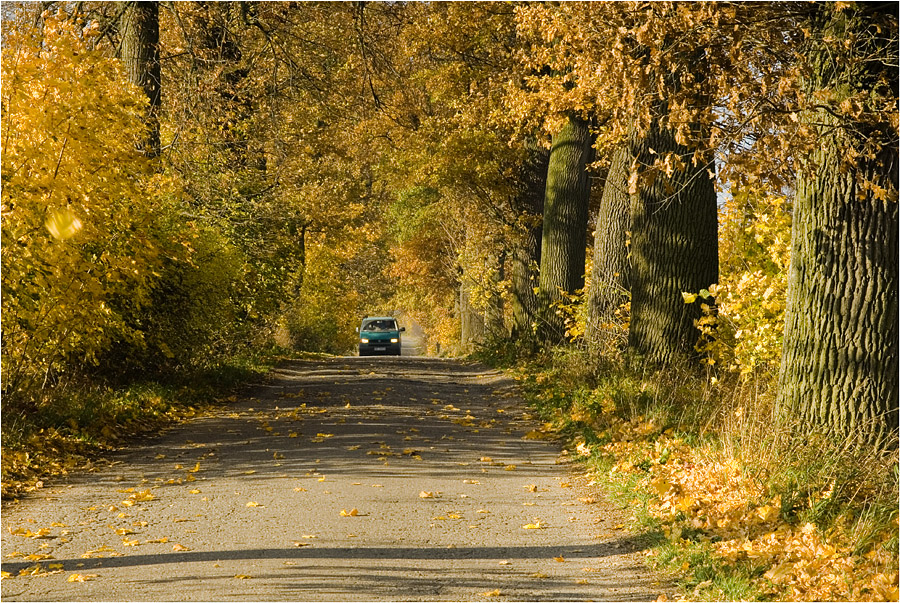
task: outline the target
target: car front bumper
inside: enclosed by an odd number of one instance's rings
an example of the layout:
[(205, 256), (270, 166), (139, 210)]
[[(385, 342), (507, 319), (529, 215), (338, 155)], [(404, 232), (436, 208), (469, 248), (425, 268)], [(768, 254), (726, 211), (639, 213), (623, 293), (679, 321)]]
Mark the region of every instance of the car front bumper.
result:
[(389, 341), (371, 341), (368, 343), (359, 343), (359, 356), (370, 355), (401, 355), (401, 343), (392, 343)]

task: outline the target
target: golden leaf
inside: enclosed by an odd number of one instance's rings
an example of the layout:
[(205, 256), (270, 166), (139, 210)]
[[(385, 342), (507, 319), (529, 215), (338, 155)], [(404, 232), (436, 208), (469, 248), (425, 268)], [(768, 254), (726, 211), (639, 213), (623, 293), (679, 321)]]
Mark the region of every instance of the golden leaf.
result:
[(82, 227), (81, 221), (76, 217), (72, 211), (66, 208), (52, 210), (44, 225), (53, 237), (60, 240), (65, 240), (75, 235)]
[(355, 508), (353, 508), (349, 511), (345, 510), (347, 509), (342, 509), (340, 513), (340, 516), (345, 517), (355, 517), (359, 515), (359, 511)]
[(264, 506), (259, 503), (254, 501), (251, 501), (246, 504), (246, 507), (261, 507)]

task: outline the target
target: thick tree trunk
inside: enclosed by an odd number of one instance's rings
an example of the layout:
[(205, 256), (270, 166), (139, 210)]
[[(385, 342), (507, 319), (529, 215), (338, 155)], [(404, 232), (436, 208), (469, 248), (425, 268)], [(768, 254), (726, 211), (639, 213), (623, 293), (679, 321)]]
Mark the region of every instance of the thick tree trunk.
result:
[(148, 99), (148, 106), (145, 120), (147, 127), (146, 139), (141, 144), (142, 151), (149, 157), (157, 157), (160, 153), (159, 111), (161, 100), (161, 84), (159, 50), (159, 24), (158, 1), (135, 1), (130, 3), (126, 12), (124, 27), (122, 31), (122, 60), (130, 81), (143, 90)]
[[(898, 204), (896, 198), (898, 174), (898, 150), (889, 123), (880, 128), (842, 122), (832, 113), (822, 110), (805, 115), (805, 121), (818, 130), (818, 149), (812, 156), (811, 170), (800, 175), (794, 206), (790, 276), (786, 308), (783, 353), (779, 381), (778, 409), (787, 420), (799, 423), (803, 431), (824, 430), (843, 437), (853, 436), (878, 445), (897, 429), (898, 389)], [(832, 59), (831, 44), (821, 40), (810, 45), (810, 58), (814, 68), (809, 93), (822, 89), (845, 89), (848, 84), (868, 91), (883, 71), (859, 63)], [(845, 39), (870, 25), (858, 15), (822, 7), (824, 22), (820, 36)], [(846, 163), (848, 150), (881, 138), (883, 145), (875, 159), (859, 159), (853, 167)], [(891, 62), (889, 49), (879, 49), (884, 71), (893, 73), (892, 93), (896, 95), (896, 54)], [(872, 190), (890, 191), (880, 199)], [(891, 40), (888, 31), (874, 39)], [(871, 183), (875, 188), (863, 189), (860, 183)]]
[(630, 299), (630, 264), (629, 237), (631, 229), (631, 200), (628, 190), (630, 155), (627, 146), (623, 145), (614, 151), (597, 216), (592, 266), (587, 299), (587, 319), (585, 337), (590, 349), (597, 350), (625, 334), (615, 313)]
[(656, 172), (638, 180), (637, 190), (632, 196), (631, 282), (632, 300), (628, 345), (631, 352), (651, 363), (666, 365), (693, 356), (699, 333), (693, 321), (700, 317), (699, 304), (685, 304), (682, 292), (696, 293), (717, 282), (718, 276), (717, 208), (714, 182), (709, 173), (710, 165), (691, 165), (693, 151), (675, 143), (673, 132), (661, 130), (655, 122), (645, 136), (632, 138), (631, 153), (642, 169), (670, 152), (676, 153), (686, 165), (685, 170), (675, 170), (671, 176)]
[(585, 167), (593, 160), (592, 138), (587, 122), (571, 116), (567, 122), (553, 138), (548, 167), (543, 216), (540, 273), (539, 280), (541, 320), (539, 326), (540, 339), (546, 343), (555, 344), (565, 341), (565, 326), (554, 305), (561, 300), (560, 290), (570, 293), (582, 288), (584, 283), (585, 252), (590, 194), (590, 179)]
[(523, 228), (521, 234), (513, 243), (513, 248), (510, 254), (510, 301), (512, 313), (511, 336), (519, 340), (533, 337), (538, 308), (538, 302), (535, 288), (538, 283), (538, 268), (541, 256), (541, 237), (542, 229), (540, 217), (543, 211), (549, 155), (548, 151), (534, 144), (528, 148), (526, 159), (521, 168), (520, 192), (515, 202), (517, 212), (521, 216), (519, 222)]

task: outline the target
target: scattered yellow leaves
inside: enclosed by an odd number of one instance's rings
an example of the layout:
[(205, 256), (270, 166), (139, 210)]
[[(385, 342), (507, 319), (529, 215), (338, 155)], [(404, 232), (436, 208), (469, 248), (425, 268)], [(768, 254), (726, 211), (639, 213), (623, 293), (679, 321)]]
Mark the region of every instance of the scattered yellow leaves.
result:
[(501, 596), (501, 592), (499, 589), (495, 589), (495, 590), (483, 592), (484, 593), (480, 593), (481, 596), (486, 597), (497, 597)]
[(347, 509), (342, 509), (340, 513), (340, 516), (345, 517), (355, 517), (359, 515), (358, 509), (354, 508), (353, 508), (349, 511), (345, 510)]
[(526, 524), (521, 527), (524, 529), (544, 529), (546, 526), (539, 521), (537, 521), (534, 523)]

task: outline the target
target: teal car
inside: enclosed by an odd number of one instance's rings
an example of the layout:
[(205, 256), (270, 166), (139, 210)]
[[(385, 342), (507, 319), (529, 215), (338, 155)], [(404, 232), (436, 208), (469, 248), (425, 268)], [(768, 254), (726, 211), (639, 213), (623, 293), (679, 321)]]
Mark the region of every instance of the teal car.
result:
[(401, 328), (394, 317), (365, 317), (359, 329), (359, 356), (365, 356), (382, 354), (387, 355), (401, 355), (401, 332), (405, 331), (405, 328)]

